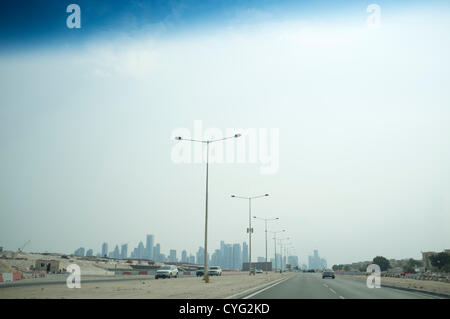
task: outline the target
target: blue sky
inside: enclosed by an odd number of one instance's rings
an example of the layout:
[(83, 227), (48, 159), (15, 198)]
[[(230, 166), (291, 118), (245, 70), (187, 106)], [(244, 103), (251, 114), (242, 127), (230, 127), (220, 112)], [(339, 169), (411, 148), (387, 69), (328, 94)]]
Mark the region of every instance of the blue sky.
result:
[[(366, 18), (365, 8), (374, 1), (360, 0), (334, 1), (324, 0), (307, 1), (291, 0), (178, 0), (122, 0), (118, 1), (104, 0), (81, 0), (77, 1), (45, 0), (17, 0), (3, 2), (0, 14), (0, 47), (4, 49), (26, 46), (27, 48), (54, 45), (73, 45), (92, 37), (113, 35), (122, 33), (135, 34), (145, 31), (150, 33), (154, 26), (164, 25), (164, 31), (162, 36), (166, 37), (172, 33), (182, 33), (197, 28), (214, 28), (258, 21), (281, 20), (292, 17), (328, 19), (333, 16), (344, 22)], [(421, 8), (429, 8), (435, 6), (437, 11), (448, 7), (448, 2), (439, 0), (429, 1), (408, 1), (376, 1), (386, 14)], [(65, 8), (72, 3), (78, 4), (82, 11), (82, 28), (78, 30), (67, 28), (65, 22), (68, 15)], [(155, 29), (162, 31), (160, 27)]]
[[(270, 193), (270, 197), (254, 204), (254, 215), (281, 218), (273, 230), (285, 228), (303, 263), (315, 248), (331, 263), (348, 263), (384, 255), (390, 258), (420, 258), (420, 251), (443, 250), (450, 241), (450, 115), (449, 6), (446, 1), (381, 1), (381, 28), (367, 29), (367, 5), (373, 1), (218, 1), (148, 1), (142, 9), (137, 1), (79, 1), (82, 11), (82, 29), (66, 29), (66, 1), (4, 1), (0, 16), (0, 162), (0, 246), (14, 250), (31, 238), (30, 251), (72, 252), (80, 246), (98, 251), (105, 240), (111, 247), (128, 242), (131, 249), (152, 232), (166, 254), (172, 248), (193, 253), (203, 244), (204, 202), (204, 164), (175, 164), (170, 157), (175, 143), (171, 136), (178, 127), (191, 130), (197, 119), (207, 128), (279, 128), (279, 172), (261, 176), (259, 164), (211, 164), (210, 179), (210, 248), (218, 248), (221, 239), (229, 243), (247, 241), (247, 206), (242, 202), (229, 200), (232, 193), (247, 195)], [(254, 257), (264, 256), (264, 225), (255, 223)]]

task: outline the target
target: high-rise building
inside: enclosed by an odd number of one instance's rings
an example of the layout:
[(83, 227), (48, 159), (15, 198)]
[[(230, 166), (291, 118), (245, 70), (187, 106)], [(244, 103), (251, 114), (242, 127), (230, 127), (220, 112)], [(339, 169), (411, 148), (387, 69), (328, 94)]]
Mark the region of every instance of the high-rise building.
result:
[(169, 256), (168, 258), (169, 262), (177, 262), (176, 251), (177, 250), (172, 250), (174, 249), (170, 250)]
[(276, 256), (276, 261), (274, 265), (274, 268), (276, 264), (276, 269), (281, 269), (282, 262), (281, 258), (281, 254), (277, 253)]
[(220, 259), (221, 253), (219, 249), (216, 249), (212, 255), (211, 258), (211, 266), (218, 266), (222, 267), (221, 262), (221, 257)]
[(88, 251), (87, 249), (86, 256), (88, 257), (93, 256), (93, 249), (89, 249)]
[(249, 262), (249, 257), (248, 246), (246, 242), (243, 242), (242, 251), (242, 263)]
[(195, 264), (195, 256), (191, 255), (190, 255), (188, 259), (188, 262), (191, 264)]
[(152, 235), (147, 235), (146, 241), (146, 245), (145, 250), (146, 250), (145, 254), (145, 258), (152, 259), (154, 259), (153, 252), (154, 240), (154, 236)]
[(120, 254), (118, 245), (116, 245), (112, 255), (114, 259), (115, 258), (116, 259), (120, 258)]
[(235, 243), (234, 245), (233, 243), (233, 250), (232, 254), (233, 256), (232, 269), (237, 270), (241, 269), (242, 265), (242, 257), (241, 246), (239, 243)]
[(108, 253), (108, 245), (107, 243), (103, 243), (102, 246), (102, 254), (101, 252), (102, 257), (107, 257)]
[(81, 247), (75, 251), (74, 254), (76, 256), (84, 256), (85, 254), (85, 249), (82, 247)]
[(265, 262), (265, 257), (257, 257), (257, 261), (258, 263), (263, 262)]
[(154, 247), (153, 252), (153, 254), (154, 258), (153, 256), (154, 261), (160, 262), (161, 261), (162, 261), (160, 256), (161, 252), (161, 248), (159, 243), (157, 243)]
[(187, 263), (188, 261), (187, 252), (188, 251), (184, 250), (182, 252), (181, 258), (181, 262)]
[(320, 265), (321, 269), (326, 269), (327, 267), (327, 262), (325, 258), (321, 258), (320, 261)]
[(199, 248), (196, 254), (196, 263), (199, 264), (204, 264), (204, 251), (203, 247), (199, 247)]
[(144, 245), (142, 241), (140, 241), (137, 248), (137, 258), (139, 259), (143, 259), (145, 255), (145, 249)]
[(128, 244), (123, 244), (121, 247), (121, 251), (120, 258), (122, 259), (126, 259), (128, 256), (127, 249), (128, 251)]
[(299, 266), (298, 257), (299, 256), (288, 256), (288, 264), (290, 264), (292, 268)]
[(309, 265), (309, 269), (326, 269), (327, 267), (327, 263), (325, 259), (324, 258), (320, 258), (318, 251), (319, 250), (314, 250), (314, 255), (308, 257)]

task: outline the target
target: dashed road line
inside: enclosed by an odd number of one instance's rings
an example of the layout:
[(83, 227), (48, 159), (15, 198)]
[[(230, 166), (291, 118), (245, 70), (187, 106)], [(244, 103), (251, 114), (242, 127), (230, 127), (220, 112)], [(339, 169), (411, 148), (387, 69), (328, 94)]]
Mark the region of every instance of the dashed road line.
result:
[(331, 292), (332, 291), (335, 295), (336, 294), (336, 290), (335, 292), (332, 288), (329, 288)]
[(346, 299), (342, 296), (339, 296), (340, 299)]

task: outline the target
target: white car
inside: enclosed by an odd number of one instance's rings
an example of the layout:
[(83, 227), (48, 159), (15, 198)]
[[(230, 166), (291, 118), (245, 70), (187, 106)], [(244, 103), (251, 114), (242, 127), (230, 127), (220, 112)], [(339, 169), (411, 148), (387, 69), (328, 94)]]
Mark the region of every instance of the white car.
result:
[(217, 266), (210, 266), (209, 269), (208, 274), (211, 276), (220, 276), (222, 275), (222, 271), (221, 267)]
[(174, 277), (177, 278), (178, 276), (178, 270), (176, 266), (170, 265), (166, 265), (161, 267), (157, 270), (155, 277), (155, 279), (162, 278), (170, 278)]

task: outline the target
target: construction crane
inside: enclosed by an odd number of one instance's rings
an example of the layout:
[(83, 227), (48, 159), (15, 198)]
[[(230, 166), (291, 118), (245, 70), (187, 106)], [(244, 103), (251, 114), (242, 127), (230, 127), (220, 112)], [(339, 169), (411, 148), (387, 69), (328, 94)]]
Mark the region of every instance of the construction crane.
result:
[(12, 254), (12, 258), (16, 258), (18, 255), (18, 254), (22, 253), (23, 249), (32, 242), (30, 241), (32, 240), (28, 240), (24, 245), (21, 246), (23, 247), (18, 248), (17, 252), (13, 252)]
[(22, 247), (18, 249), (18, 253), (21, 253), (26, 246), (30, 243), (31, 243), (31, 240), (28, 240)]

